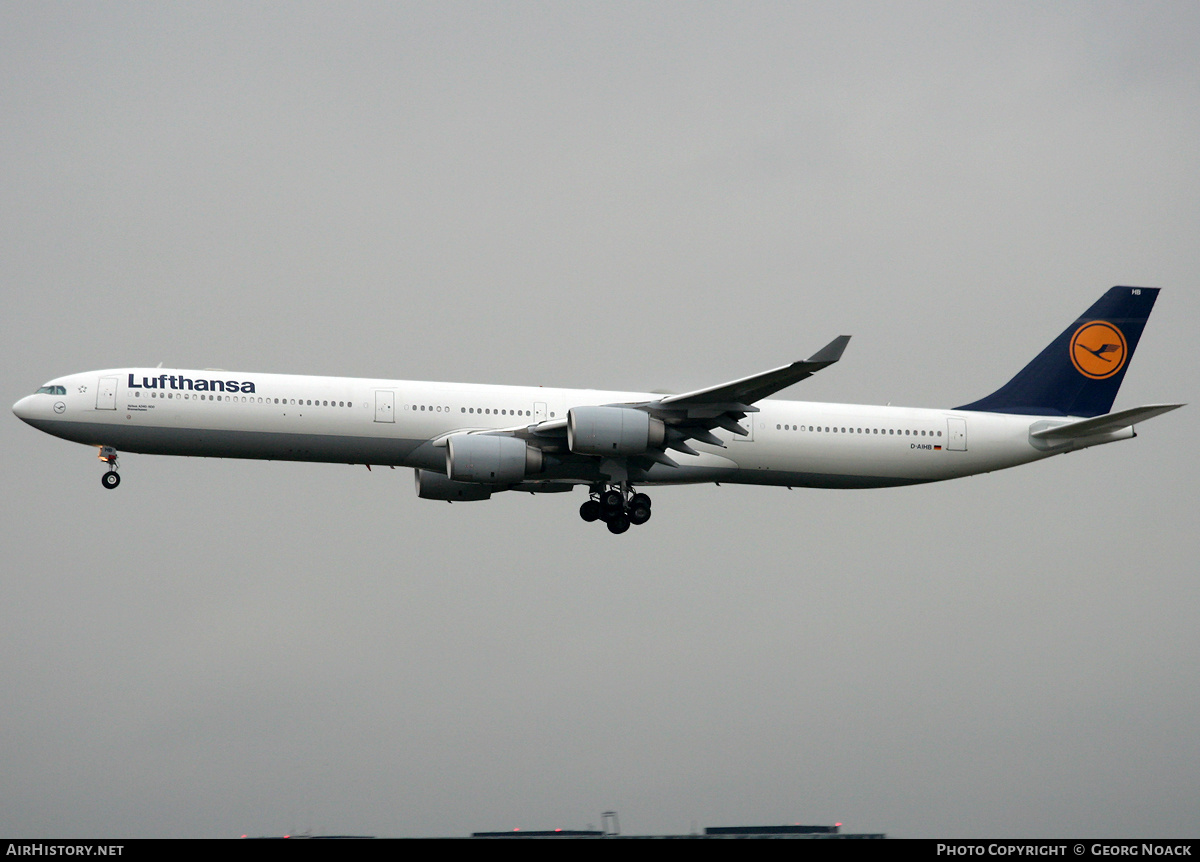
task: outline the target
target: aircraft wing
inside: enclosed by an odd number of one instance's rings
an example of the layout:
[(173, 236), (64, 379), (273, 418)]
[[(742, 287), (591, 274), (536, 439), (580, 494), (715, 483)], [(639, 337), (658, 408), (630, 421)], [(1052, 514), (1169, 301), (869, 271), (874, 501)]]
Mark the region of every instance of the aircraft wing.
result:
[[(715, 386), (680, 394), (667, 396), (659, 400), (632, 405), (663, 421), (667, 427), (665, 447), (692, 455), (699, 454), (685, 442), (694, 439), (711, 445), (725, 447), (724, 443), (711, 432), (718, 427), (742, 436), (749, 434), (738, 422), (748, 414), (759, 411), (754, 403), (804, 379), (838, 361), (851, 338), (844, 335), (836, 338), (808, 359)], [(671, 462), (665, 455), (655, 459), (662, 463)]]
[(714, 405), (729, 405), (748, 406), (814, 374), (839, 360), (851, 337), (844, 335), (836, 338), (810, 358), (744, 378), (693, 392), (669, 396), (649, 404), (647, 408), (668, 411), (687, 410), (701, 412), (711, 410)]
[[(604, 406), (638, 410), (651, 415), (665, 425), (665, 434), (660, 446), (628, 457), (636, 466), (647, 467), (656, 462), (671, 468), (680, 466), (665, 453), (667, 448), (690, 455), (701, 454), (687, 444), (690, 439), (725, 449), (725, 442), (712, 431), (718, 427), (744, 437), (748, 432), (737, 422), (749, 413), (758, 413), (755, 403), (838, 362), (850, 339), (849, 335), (840, 335), (807, 359), (725, 383), (679, 395), (667, 395), (655, 401), (613, 403)], [(562, 417), (531, 425), (468, 432), (521, 438), (548, 454), (564, 457), (594, 457), (571, 454), (566, 437), (567, 418)]]
[[(715, 386), (645, 402), (612, 404), (605, 406), (641, 410), (665, 424), (665, 439), (660, 447), (632, 457), (637, 461), (657, 463), (672, 467), (677, 465), (665, 452), (666, 448), (692, 455), (700, 454), (686, 443), (692, 439), (723, 448), (726, 444), (711, 431), (718, 427), (743, 436), (748, 433), (738, 422), (749, 413), (758, 412), (754, 403), (804, 379), (838, 361), (851, 336), (839, 336), (808, 359)], [(528, 426), (484, 432), (517, 436), (546, 451), (566, 454), (567, 419), (563, 417)]]

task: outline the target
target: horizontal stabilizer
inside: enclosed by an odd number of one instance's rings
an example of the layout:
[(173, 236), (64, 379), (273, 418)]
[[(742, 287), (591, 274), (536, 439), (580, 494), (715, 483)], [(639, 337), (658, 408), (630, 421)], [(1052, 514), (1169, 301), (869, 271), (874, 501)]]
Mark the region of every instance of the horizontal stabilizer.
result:
[(1054, 441), (1089, 437), (1113, 432), (1150, 419), (1184, 406), (1183, 404), (1163, 404), (1138, 407), (1042, 429), (1031, 432), (1030, 436), (1041, 440)]

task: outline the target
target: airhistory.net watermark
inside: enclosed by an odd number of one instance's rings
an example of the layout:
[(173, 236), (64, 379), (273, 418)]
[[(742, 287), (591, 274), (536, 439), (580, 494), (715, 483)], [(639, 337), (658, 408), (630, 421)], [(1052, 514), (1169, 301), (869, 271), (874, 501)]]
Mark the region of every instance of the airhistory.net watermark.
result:
[(5, 853), (6, 856), (121, 856), (125, 845), (96, 844), (88, 843), (62, 843), (22, 842), (20, 843), (8, 843)]

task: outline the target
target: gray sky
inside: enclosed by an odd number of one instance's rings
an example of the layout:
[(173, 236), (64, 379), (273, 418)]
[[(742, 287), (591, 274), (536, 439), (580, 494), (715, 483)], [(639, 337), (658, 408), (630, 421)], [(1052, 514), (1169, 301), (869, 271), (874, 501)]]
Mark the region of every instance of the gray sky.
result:
[[(841, 332), (856, 336), (841, 363), (784, 394), (799, 399), (952, 407), (993, 391), (1114, 283), (1164, 287), (1116, 406), (1198, 399), (1192, 343), (1200, 265), (1200, 7), (1193, 3), (5, 4), (0, 5), (0, 279), (4, 404), (62, 373), (133, 364), (622, 389), (693, 389), (803, 358)], [(1194, 837), (1200, 833), (1200, 659), (1196, 458), (1188, 443), (1193, 406), (1140, 427), (1138, 440), (948, 484), (863, 493), (706, 486), (656, 490), (653, 521), (618, 538), (577, 518), (578, 496), (515, 496), (456, 506), (416, 500), (409, 471), (123, 455), (120, 491), (104, 492), (94, 451), (39, 434), (10, 416), (0, 427), (10, 466), (0, 510), (0, 776), (0, 835), (223, 836), (293, 832), (458, 836), (477, 829), (583, 827), (615, 808), (626, 833), (682, 832), (712, 824), (814, 822), (903, 836)]]

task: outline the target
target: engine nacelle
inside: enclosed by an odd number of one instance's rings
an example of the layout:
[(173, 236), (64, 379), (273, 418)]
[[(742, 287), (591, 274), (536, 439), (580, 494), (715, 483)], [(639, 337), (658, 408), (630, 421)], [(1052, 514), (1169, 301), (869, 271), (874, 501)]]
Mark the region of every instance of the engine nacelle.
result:
[(492, 486), (475, 483), (454, 481), (442, 474), (427, 470), (415, 469), (415, 480), (418, 497), (424, 499), (453, 501), (473, 501), (489, 499), (493, 491)]
[(543, 462), (541, 450), (530, 446), (522, 440), (512, 437), (483, 434), (457, 434), (448, 438), (446, 464), (448, 477), (454, 481), (480, 483), (490, 485), (511, 485), (519, 482), (527, 476), (542, 471)]
[(577, 407), (568, 410), (568, 444), (571, 451), (579, 454), (605, 456), (624, 456), (640, 454), (662, 445), (665, 438), (665, 427), (662, 421), (641, 410), (617, 407)]

